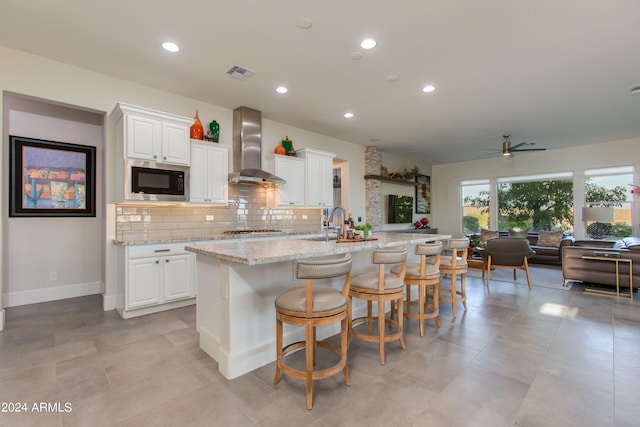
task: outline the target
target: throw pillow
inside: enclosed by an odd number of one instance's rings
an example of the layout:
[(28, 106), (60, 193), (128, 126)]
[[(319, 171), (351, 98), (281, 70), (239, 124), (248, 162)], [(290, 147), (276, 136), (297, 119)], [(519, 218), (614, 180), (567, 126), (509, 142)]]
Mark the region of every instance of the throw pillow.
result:
[(481, 242), (486, 243), (488, 240), (499, 237), (499, 232), (496, 230), (481, 229), (480, 236)]
[(551, 247), (559, 247), (563, 236), (563, 231), (557, 231), (553, 232), (549, 231), (540, 231), (537, 244), (538, 246)]
[(511, 237), (522, 238), (526, 238), (528, 234), (528, 231), (526, 230), (518, 230), (510, 229), (509, 232), (509, 236)]

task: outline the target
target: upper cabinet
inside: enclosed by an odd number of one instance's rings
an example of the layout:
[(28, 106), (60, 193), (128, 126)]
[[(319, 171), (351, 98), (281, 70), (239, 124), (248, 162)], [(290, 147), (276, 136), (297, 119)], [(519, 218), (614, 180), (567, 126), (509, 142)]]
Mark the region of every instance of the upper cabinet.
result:
[(189, 202), (196, 203), (227, 204), (228, 198), (228, 162), (229, 156), (227, 147), (212, 143), (195, 140), (191, 140), (190, 194)]
[(278, 205), (283, 206), (304, 206), (305, 202), (305, 163), (304, 159), (294, 157), (279, 155), (275, 155), (275, 161), (274, 174), (279, 177), (285, 180), (286, 184), (279, 184), (277, 189), (278, 195)]
[(306, 189), (306, 205), (310, 207), (331, 207), (333, 204), (333, 161), (335, 154), (314, 149), (305, 148), (297, 151), (298, 156), (305, 159), (306, 173), (305, 185)]
[(123, 153), (126, 158), (170, 164), (190, 166), (190, 128), (193, 123), (193, 119), (122, 103), (118, 103), (112, 114), (115, 120), (119, 135), (122, 139), (123, 145)]

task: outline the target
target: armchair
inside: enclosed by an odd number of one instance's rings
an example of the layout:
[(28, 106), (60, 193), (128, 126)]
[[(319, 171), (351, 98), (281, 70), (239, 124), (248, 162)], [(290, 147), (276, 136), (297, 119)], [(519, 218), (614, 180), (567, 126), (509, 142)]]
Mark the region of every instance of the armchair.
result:
[(531, 289), (530, 277), (528, 267), (528, 258), (535, 255), (536, 251), (532, 250), (527, 239), (523, 238), (503, 237), (488, 240), (486, 247), (482, 253), (483, 260), (485, 261), (487, 276), (487, 286), (489, 285), (491, 270), (493, 268), (502, 268), (513, 269), (514, 277), (516, 281), (516, 270), (520, 269), (525, 270), (529, 289)]

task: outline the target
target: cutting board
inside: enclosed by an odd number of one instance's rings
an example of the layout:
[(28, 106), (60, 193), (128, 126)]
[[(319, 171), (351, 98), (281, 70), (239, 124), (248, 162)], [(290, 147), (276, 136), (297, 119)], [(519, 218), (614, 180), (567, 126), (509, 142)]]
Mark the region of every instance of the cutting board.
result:
[(367, 240), (361, 239), (339, 239), (338, 238), (337, 243), (351, 243), (366, 242), (374, 240), (378, 240), (377, 239), (376, 237), (371, 237)]

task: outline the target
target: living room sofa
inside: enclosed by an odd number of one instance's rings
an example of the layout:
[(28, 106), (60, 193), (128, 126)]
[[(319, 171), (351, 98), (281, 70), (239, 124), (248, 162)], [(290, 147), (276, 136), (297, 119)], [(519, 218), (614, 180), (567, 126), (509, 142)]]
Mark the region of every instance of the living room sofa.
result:
[[(570, 236), (564, 236), (560, 242), (559, 247), (551, 246), (542, 246), (538, 244), (539, 238), (539, 234), (534, 232), (529, 232), (526, 237), (529, 242), (530, 247), (537, 253), (528, 259), (529, 263), (540, 263), (558, 265), (562, 264), (562, 253), (565, 247), (573, 246), (575, 240)], [(509, 232), (499, 232), (500, 237), (504, 237), (509, 236)]]
[[(565, 247), (562, 251), (562, 268), (565, 285), (569, 282), (576, 281), (611, 286), (616, 286), (615, 262), (598, 260), (582, 259), (583, 256), (596, 256), (600, 253), (609, 253), (611, 257), (619, 256), (620, 258), (632, 260), (632, 277), (634, 290), (640, 288), (640, 237), (630, 237), (615, 241), (576, 240), (572, 246)], [(629, 281), (629, 266), (627, 262), (619, 263), (619, 281), (621, 289), (627, 288)]]

